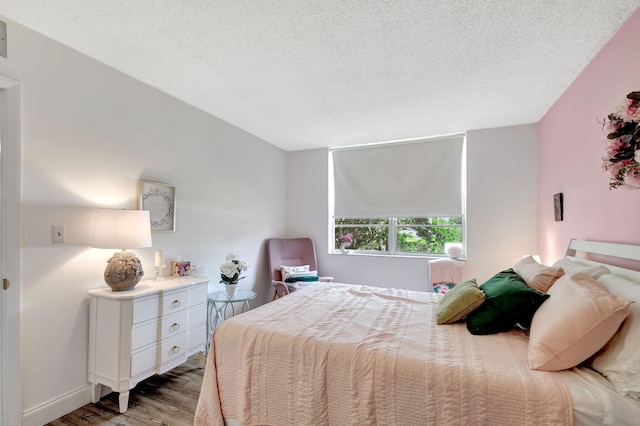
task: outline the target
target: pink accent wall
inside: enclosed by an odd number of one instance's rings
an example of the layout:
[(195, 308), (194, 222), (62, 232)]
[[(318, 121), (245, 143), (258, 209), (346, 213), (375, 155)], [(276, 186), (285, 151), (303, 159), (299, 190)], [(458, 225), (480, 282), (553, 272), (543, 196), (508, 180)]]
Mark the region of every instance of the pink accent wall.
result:
[[(539, 149), (538, 154), (538, 250), (543, 262), (548, 264), (563, 256), (570, 238), (634, 244), (640, 244), (640, 190), (626, 189), (608, 190), (609, 177), (601, 168), (605, 147), (606, 131), (602, 130), (601, 120), (612, 112), (629, 92), (640, 90), (640, 9), (638, 9), (551, 108), (538, 124)], [(564, 222), (554, 222), (553, 193), (564, 193)]]

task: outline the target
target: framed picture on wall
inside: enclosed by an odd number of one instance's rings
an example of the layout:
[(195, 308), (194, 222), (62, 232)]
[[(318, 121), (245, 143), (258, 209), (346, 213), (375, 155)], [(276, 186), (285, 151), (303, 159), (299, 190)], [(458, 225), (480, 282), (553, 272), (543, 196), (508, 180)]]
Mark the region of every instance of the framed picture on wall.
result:
[(555, 221), (563, 221), (563, 193), (556, 193), (553, 198), (554, 200), (554, 211)]
[(141, 180), (139, 190), (139, 209), (150, 211), (151, 231), (156, 232), (166, 232), (175, 231), (175, 187), (167, 184), (156, 182)]

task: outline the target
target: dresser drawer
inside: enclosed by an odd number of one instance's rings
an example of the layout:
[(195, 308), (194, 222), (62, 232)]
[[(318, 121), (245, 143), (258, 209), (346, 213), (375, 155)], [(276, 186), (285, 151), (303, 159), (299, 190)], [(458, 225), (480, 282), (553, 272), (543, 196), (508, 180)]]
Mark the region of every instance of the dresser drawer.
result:
[(160, 300), (159, 296), (155, 296), (133, 301), (133, 318), (132, 323), (137, 324), (146, 321), (150, 319), (156, 318), (161, 315), (160, 308)]
[(204, 303), (206, 304), (207, 301), (208, 287), (206, 283), (202, 283), (195, 286), (190, 289), (190, 296), (189, 302), (191, 307)]
[(174, 337), (187, 332), (189, 312), (185, 310), (178, 314), (165, 317), (163, 317), (161, 325), (161, 340)]
[[(166, 341), (161, 344), (160, 359), (160, 364), (166, 364), (173, 361), (182, 360), (182, 362), (186, 362), (187, 357), (188, 343), (188, 338), (186, 333), (179, 337)], [(161, 371), (162, 374), (165, 371)]]
[(156, 345), (149, 348), (139, 352), (131, 356), (131, 368), (130, 377), (134, 377), (149, 370), (155, 371), (158, 364), (158, 346)]
[(155, 318), (142, 323), (134, 325), (131, 330), (131, 352), (134, 353), (140, 349), (151, 344), (155, 344), (158, 342), (160, 334), (159, 325), (159, 318)]
[(188, 334), (188, 356), (196, 352), (205, 350), (205, 347), (207, 335), (207, 329), (205, 324), (203, 326), (196, 328), (190, 330)]
[(189, 328), (190, 330), (194, 328), (199, 326), (206, 325), (207, 313), (207, 305), (205, 304), (189, 310)]
[(180, 291), (168, 293), (163, 295), (162, 300), (162, 315), (167, 315), (187, 309), (189, 305), (189, 293), (188, 288)]

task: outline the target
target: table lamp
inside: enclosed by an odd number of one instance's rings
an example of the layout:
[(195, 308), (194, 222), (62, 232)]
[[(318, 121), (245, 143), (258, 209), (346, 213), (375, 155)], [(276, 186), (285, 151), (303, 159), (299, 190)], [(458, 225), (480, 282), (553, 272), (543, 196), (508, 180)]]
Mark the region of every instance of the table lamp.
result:
[(136, 210), (99, 209), (95, 211), (94, 226), (91, 246), (95, 248), (123, 249), (119, 252), (114, 253), (112, 257), (108, 259), (104, 275), (105, 282), (114, 291), (132, 290), (144, 275), (140, 260), (133, 252), (125, 251), (128, 249), (150, 247), (152, 243), (149, 211)]

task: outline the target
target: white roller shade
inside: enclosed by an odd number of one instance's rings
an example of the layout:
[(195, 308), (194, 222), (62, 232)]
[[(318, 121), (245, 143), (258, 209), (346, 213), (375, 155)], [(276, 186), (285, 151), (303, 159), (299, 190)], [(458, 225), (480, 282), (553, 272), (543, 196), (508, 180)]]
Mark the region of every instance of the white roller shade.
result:
[(334, 186), (334, 197), (335, 216), (355, 218), (372, 217), (423, 217), (430, 216), (439, 217), (460, 216), (462, 212), (462, 171), (464, 134), (451, 137), (406, 143), (387, 144), (356, 148), (337, 149), (332, 151)]

